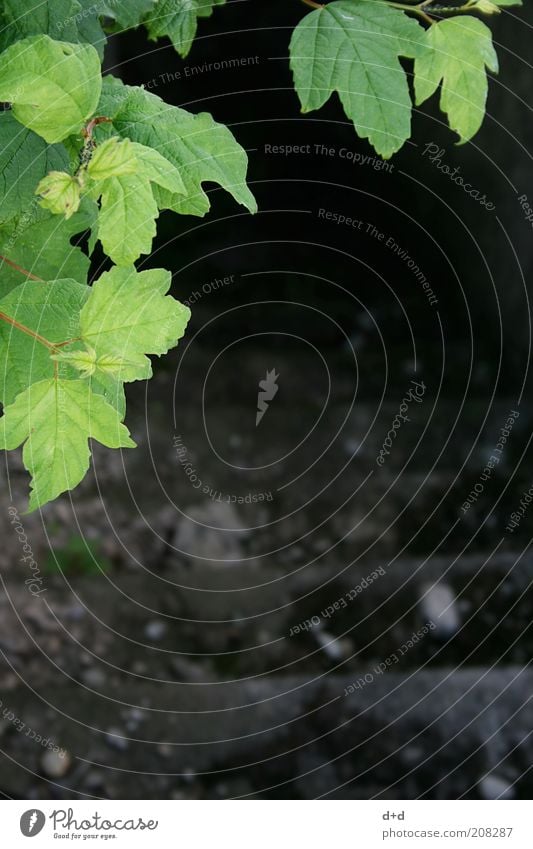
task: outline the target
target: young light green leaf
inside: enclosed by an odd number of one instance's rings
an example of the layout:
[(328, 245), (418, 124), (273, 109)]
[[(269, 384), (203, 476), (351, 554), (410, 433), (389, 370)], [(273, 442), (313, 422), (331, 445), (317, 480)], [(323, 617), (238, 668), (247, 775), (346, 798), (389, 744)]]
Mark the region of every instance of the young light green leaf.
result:
[(12, 450), (24, 443), (23, 460), (32, 477), (29, 511), (37, 509), (67, 490), (72, 490), (84, 477), (89, 467), (90, 459), (89, 438), (94, 439), (110, 448), (136, 447), (127, 429), (121, 422), (119, 414), (100, 394), (96, 394), (87, 380), (64, 380), (52, 378), (33, 384), (16, 398), (13, 404), (7, 407), (0, 422), (0, 449)]
[(104, 273), (92, 287), (90, 296), (81, 311), (80, 324), (80, 333), (84, 341), (94, 348), (98, 358), (107, 357), (115, 358), (116, 365), (115, 377), (125, 382), (148, 379), (152, 373), (151, 363), (146, 355), (162, 355), (175, 345), (183, 335), (190, 317), (190, 309), (166, 294), (171, 286), (171, 273), (161, 269), (148, 270), (139, 273), (133, 268), (115, 268)]
[(197, 30), (198, 17), (208, 17), (212, 14), (214, 6), (223, 5), (226, 0), (159, 0), (154, 9), (146, 18), (145, 23), (150, 39), (154, 40), (165, 35), (169, 37), (178, 53), (184, 58), (188, 55)]
[(79, 284), (73, 280), (65, 279), (45, 283), (29, 280), (18, 286), (0, 301), (0, 313), (19, 325), (10, 324), (4, 320), (0, 321), (0, 360), (2, 364), (0, 375), (1, 400), (4, 405), (13, 403), (16, 396), (31, 384), (54, 376), (54, 366), (50, 350), (35, 337), (20, 329), (21, 326), (52, 343), (60, 343), (79, 336), (79, 315), (91, 291), (88, 286)]
[(153, 148), (134, 142), (132, 147), (140, 167), (139, 172), (152, 182), (173, 194), (185, 194), (185, 186), (178, 170), (175, 165)]
[[(92, 227), (97, 213), (96, 205), (87, 199), (83, 200), (79, 211), (69, 220), (42, 209), (35, 196), (33, 204), (24, 212), (0, 227), (0, 254), (43, 280), (50, 280), (70, 278), (80, 283), (86, 284), (90, 261), (80, 248), (71, 244), (71, 238)], [(7, 264), (0, 260), (0, 298), (24, 281), (24, 275)]]
[[(154, 188), (159, 186), (172, 193), (184, 193), (184, 186), (179, 173), (174, 165), (153, 149), (127, 139), (117, 142), (117, 137), (113, 137), (98, 146), (95, 155), (103, 151), (103, 155), (95, 161), (94, 157), (88, 165), (88, 175), (97, 181), (90, 191), (94, 198), (101, 196), (101, 206), (98, 224), (98, 236), (107, 255), (118, 265), (131, 265), (140, 255), (149, 253), (156, 230), (155, 221), (159, 214), (157, 199)], [(126, 166), (124, 176), (110, 176), (106, 178), (99, 176)], [(125, 144), (125, 158), (116, 157), (115, 152), (122, 149)], [(136, 173), (127, 173), (132, 166)]]
[(67, 220), (78, 211), (81, 200), (81, 185), (79, 179), (63, 171), (52, 171), (42, 179), (37, 187), (36, 192), (41, 198), (40, 205), (55, 214), (63, 214)]
[(491, 33), (487, 26), (479, 20), (469, 15), (441, 21), (432, 25), (426, 32), (425, 37), (429, 50), (415, 61), (415, 91), (417, 104), (421, 104), (434, 93), (442, 81), (440, 105), (442, 110), (447, 113), (450, 126), (460, 137), (460, 143), (464, 143), (473, 137), (481, 125), (484, 117), (488, 86), (485, 66), (494, 72), (498, 72), (498, 60), (493, 46)]
[(0, 65), (0, 100), (11, 103), (14, 115), (20, 123), (37, 133), (50, 143), (58, 142), (79, 131), (96, 109), (101, 89), (100, 61), (97, 52), (91, 45), (56, 42), (46, 35), (30, 37), (15, 43), (2, 53)]
[(59, 350), (50, 358), (61, 365), (70, 365), (84, 378), (88, 378), (98, 374), (102, 374), (106, 376), (111, 376), (118, 380), (123, 367), (127, 365), (125, 360), (117, 355), (109, 354), (103, 354), (99, 356), (93, 348), (87, 342), (85, 348), (81, 348), (71, 351)]
[(117, 411), (120, 417), (123, 421), (126, 413), (126, 401), (124, 389), (124, 384), (114, 375), (107, 372), (98, 371), (88, 379), (93, 390), (98, 394), (102, 395), (107, 402)]
[(492, 2), (492, 0), (477, 0), (476, 4), (472, 7), (472, 11), (476, 11), (486, 15), (500, 14), (500, 10), (499, 6)]
[(87, 166), (87, 174), (96, 181), (135, 173), (138, 169), (138, 164), (132, 142), (128, 139), (120, 139), (115, 135), (97, 146)]
[[(248, 161), (246, 153), (236, 141), (227, 127), (216, 123), (208, 113), (202, 113), (195, 116), (179, 108), (168, 105), (158, 97), (140, 88), (127, 86), (113, 77), (105, 77), (102, 97), (98, 111), (112, 119), (115, 132), (156, 150), (176, 167), (183, 181), (185, 188), (185, 195), (173, 193), (163, 189), (156, 189), (160, 208), (169, 208), (179, 213), (203, 216), (210, 210), (210, 202), (202, 187), (202, 183), (207, 181), (217, 183), (230, 192), (237, 202), (242, 204), (252, 212), (257, 210), (256, 201), (245, 183)], [(108, 132), (105, 124), (96, 129), (102, 133)]]
[(70, 351), (60, 350), (56, 353), (51, 355), (52, 360), (62, 365), (67, 364), (71, 365), (79, 374), (83, 378), (87, 378), (95, 374), (97, 367), (97, 356), (95, 351), (89, 346)]
[(142, 254), (149, 254), (156, 231), (155, 221), (159, 213), (150, 182), (143, 176), (136, 174), (120, 177), (112, 177), (98, 184), (98, 190), (101, 194), (101, 205), (98, 223), (98, 235), (106, 254), (118, 265), (131, 265)]
[(410, 135), (412, 107), (406, 75), (399, 61), (400, 56), (412, 58), (424, 54), (424, 29), (412, 18), (384, 3), (373, 0), (336, 0), (304, 17), (293, 33), (290, 46), (290, 62), (296, 89), (304, 112), (319, 109), (336, 90), (347, 115), (352, 120), (359, 136), (368, 139), (378, 153), (387, 158), (400, 149)]
[(68, 155), (62, 145), (49, 145), (39, 136), (22, 126), (9, 111), (0, 113), (0, 220), (5, 222), (29, 207), (34, 199), (35, 188), (40, 179), (52, 170), (63, 170), (68, 167)]

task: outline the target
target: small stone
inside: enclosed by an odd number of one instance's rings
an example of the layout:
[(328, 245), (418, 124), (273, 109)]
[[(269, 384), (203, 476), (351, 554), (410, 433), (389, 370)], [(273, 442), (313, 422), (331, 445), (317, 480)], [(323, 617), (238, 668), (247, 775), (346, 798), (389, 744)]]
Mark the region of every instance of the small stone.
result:
[(78, 622), (84, 619), (86, 615), (86, 610), (83, 606), (79, 604), (75, 604), (68, 608), (65, 612), (65, 617), (71, 621)]
[(167, 631), (167, 627), (166, 623), (159, 620), (154, 620), (146, 624), (144, 631), (145, 637), (150, 640), (156, 642), (161, 640), (165, 635)]
[(103, 671), (96, 667), (90, 667), (80, 672), (80, 680), (89, 687), (100, 688), (106, 683), (106, 677)]
[(432, 633), (440, 639), (447, 639), (457, 632), (460, 626), (460, 621), (456, 598), (452, 589), (448, 584), (442, 583), (422, 585), (420, 603), (422, 618), (429, 624), (433, 623), (435, 627)]
[(145, 712), (137, 708), (133, 708), (122, 713), (122, 715), (126, 721), (126, 727), (128, 731), (132, 731), (136, 730), (139, 726), (146, 718)]
[(511, 799), (514, 797), (514, 789), (512, 785), (502, 777), (491, 774), (483, 776), (479, 784), (479, 791), (482, 798), (486, 800)]
[(17, 688), (20, 684), (20, 680), (18, 676), (13, 673), (7, 673), (0, 678), (0, 690), (3, 690), (4, 692), (11, 691)]
[(71, 755), (65, 750), (60, 750), (58, 753), (52, 750), (48, 750), (43, 753), (40, 760), (41, 768), (44, 774), (50, 778), (63, 778), (68, 772), (72, 763)]
[(361, 442), (357, 440), (349, 438), (344, 443), (344, 450), (349, 456), (353, 456), (357, 454), (361, 445)]
[(191, 683), (205, 682), (209, 676), (206, 676), (205, 669), (203, 664), (180, 657), (175, 657), (170, 660), (170, 667), (177, 680), (182, 683)]
[(106, 732), (105, 739), (107, 743), (111, 748), (115, 748), (119, 751), (124, 751), (128, 749), (129, 744), (127, 739), (123, 735), (120, 729), (112, 728)]
[(190, 768), (185, 768), (181, 776), (182, 780), (186, 783), (190, 784), (193, 783), (196, 777), (196, 774), (194, 770)]
[(95, 770), (90, 770), (87, 774), (84, 780), (84, 785), (89, 789), (97, 791), (103, 788), (105, 776), (101, 771)]
[(351, 652), (352, 646), (351, 641), (338, 639), (329, 632), (315, 629), (314, 634), (318, 643), (328, 658), (334, 662), (339, 662), (347, 657)]

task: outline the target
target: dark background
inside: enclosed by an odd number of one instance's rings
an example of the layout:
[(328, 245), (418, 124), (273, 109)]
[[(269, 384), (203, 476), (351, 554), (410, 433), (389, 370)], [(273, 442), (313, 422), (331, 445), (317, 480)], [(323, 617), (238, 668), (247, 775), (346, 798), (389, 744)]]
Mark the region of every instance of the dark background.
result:
[[(182, 61), (167, 41), (149, 43), (142, 30), (113, 37), (105, 60), (109, 71), (193, 112), (207, 111), (229, 127), (250, 155), (249, 181), (260, 208), (252, 217), (217, 186), (208, 186), (213, 210), (204, 220), (163, 214), (153, 256), (138, 265), (172, 268), (174, 295), (184, 301), (200, 291), (187, 335), (177, 350), (156, 363), (153, 382), (128, 388), (128, 422), (140, 448), (123, 456), (96, 448), (93, 473), (78, 491), (24, 522), (47, 581), (45, 598), (32, 599), (21, 582), (18, 541), (7, 524), (2, 628), (3, 706), (69, 751), (63, 759), (44, 758), (45, 749), (4, 719), (0, 789), (6, 796), (45, 798), (374, 798), (527, 798), (531, 792), (531, 514), (512, 533), (505, 528), (531, 483), (529, 378), (531, 233), (517, 198), (532, 193), (528, 11), (510, 9), (491, 22), (501, 64), (500, 76), (491, 80), (486, 121), (472, 143), (457, 147), (434, 98), (414, 114), (412, 138), (386, 169), (341, 159), (340, 149), (374, 157), (346, 119), (335, 95), (321, 111), (301, 116), (288, 65), (288, 41), (306, 8), (299, 2), (246, 0), (219, 9), (201, 27), (189, 57)], [(497, 207), (489, 212), (434, 166), (423, 150), (430, 143)], [(424, 386), (423, 401), (411, 407), (383, 468), (375, 460), (413, 379)], [(519, 413), (501, 458), (470, 509), (461, 510), (500, 438), (511, 410)], [(386, 572), (331, 617), (290, 637), (291, 629), (335, 602), (379, 568)], [(272, 368), (279, 374), (279, 391), (258, 428), (255, 422), (258, 384)], [(432, 305), (407, 263), (383, 245), (390, 237), (408, 253), (427, 279), (438, 301)], [(16, 459), (10, 460), (9, 479), (14, 504), (23, 509), (26, 478)], [(175, 450), (178, 435), (207, 493), (191, 484)], [(226, 70), (200, 70), (207, 62), (257, 56), (257, 63)], [(365, 221), (362, 231), (319, 218), (320, 209)], [(430, 618), (437, 626), (395, 661), (390, 659)], [(312, 154), (273, 155), (264, 146), (311, 144)], [(313, 153), (315, 144), (335, 150), (332, 157)], [(382, 242), (365, 232), (370, 224), (385, 234)]]

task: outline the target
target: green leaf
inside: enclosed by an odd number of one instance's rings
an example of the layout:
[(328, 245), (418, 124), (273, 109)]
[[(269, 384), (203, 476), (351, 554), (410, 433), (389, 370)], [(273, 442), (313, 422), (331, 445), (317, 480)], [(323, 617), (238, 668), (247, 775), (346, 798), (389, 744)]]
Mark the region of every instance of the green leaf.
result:
[(498, 72), (498, 61), (492, 42), (492, 36), (488, 27), (477, 18), (463, 16), (444, 20), (432, 25), (427, 31), (425, 37), (429, 50), (415, 62), (415, 91), (417, 104), (421, 104), (434, 93), (442, 81), (440, 104), (442, 110), (447, 113), (450, 127), (457, 132), (462, 144), (473, 137), (480, 127), (484, 118), (488, 86), (485, 66), (494, 72)]
[[(71, 280), (66, 279), (45, 283), (30, 280), (20, 285), (0, 301), (0, 312), (52, 343), (60, 343), (79, 335), (79, 318), (80, 312), (91, 290)], [(33, 383), (54, 376), (54, 366), (49, 349), (33, 337), (4, 321), (0, 321), (0, 360), (2, 364), (0, 383), (2, 404), (11, 404), (17, 395)]]
[(87, 380), (56, 380), (52, 378), (33, 384), (16, 398), (15, 402), (6, 408), (0, 423), (0, 448), (6, 450), (14, 449), (24, 443), (23, 460), (32, 477), (29, 511), (35, 510), (64, 492), (72, 489), (85, 477), (90, 461), (89, 437), (111, 448), (135, 447), (127, 429), (121, 422), (119, 414), (103, 397), (93, 391)]
[(156, 150), (150, 147), (134, 142), (132, 146), (139, 165), (139, 173), (152, 182), (173, 194), (185, 194), (186, 189), (180, 174), (176, 167)]
[[(61, 280), (51, 283), (42, 283), (30, 281), (18, 287), (0, 301), (0, 312), (51, 342), (62, 342), (74, 336), (79, 326), (79, 313), (89, 293), (90, 289), (71, 280)], [(54, 375), (54, 364), (50, 355), (50, 350), (33, 337), (2, 320), (0, 324), (0, 352), (3, 359), (4, 372), (1, 376), (2, 388), (2, 403), (11, 404), (17, 395), (33, 383)]]
[[(71, 278), (80, 283), (86, 283), (90, 262), (80, 248), (71, 244), (71, 238), (90, 228), (95, 223), (96, 205), (86, 199), (82, 203), (80, 211), (68, 220), (41, 209), (35, 196), (33, 205), (24, 213), (10, 220), (7, 224), (0, 226), (0, 254), (6, 257), (42, 280), (54, 280), (60, 278)], [(0, 298), (24, 280), (23, 275), (0, 260)]]
[(29, 36), (45, 34), (57, 40), (74, 43), (80, 42), (93, 44), (102, 58), (106, 37), (98, 21), (98, 7), (93, 0), (83, 0), (83, 8), (78, 0), (4, 0), (1, 19), (0, 50), (4, 50), (12, 44)]
[[(115, 20), (119, 26), (125, 29), (136, 27), (141, 23), (144, 17), (153, 7), (156, 0), (109, 0), (100, 4), (99, 9), (101, 9), (100, 13)], [(89, 3), (95, 0), (85, 0)]]
[(18, 121), (41, 136), (49, 143), (58, 142), (79, 131), (95, 110), (100, 96), (101, 86), (100, 60), (96, 51), (91, 45), (73, 44), (54, 41), (46, 35), (27, 38), (14, 44), (2, 53), (0, 65), (0, 100), (11, 103), (14, 115)]
[(2, 29), (0, 33), (0, 49), (4, 50), (12, 44), (30, 36), (45, 34), (57, 40), (78, 41), (75, 17), (81, 8), (77, 0), (4, 0), (2, 7)]
[[(99, 145), (87, 169), (88, 175), (96, 181), (90, 191), (94, 198), (102, 197), (97, 234), (107, 255), (118, 265), (130, 265), (142, 254), (150, 253), (153, 239), (156, 234), (155, 221), (159, 214), (157, 199), (151, 184), (155, 183), (170, 192), (184, 192), (184, 186), (178, 171), (171, 163), (155, 150), (127, 139), (117, 143), (117, 137), (113, 137)], [(114, 169), (116, 176), (102, 177), (107, 173), (111, 174)], [(133, 167), (136, 173), (129, 173)]]
[(406, 75), (399, 61), (400, 56), (413, 58), (424, 53), (424, 29), (413, 19), (406, 16), (403, 12), (375, 0), (338, 0), (306, 15), (294, 31), (290, 46), (290, 62), (296, 88), (304, 113), (317, 109), (324, 105), (333, 92), (337, 91), (347, 116), (352, 120), (359, 136), (368, 139), (378, 153), (387, 158), (400, 149), (410, 135), (412, 107)]
[[(77, 31), (77, 38), (71, 40), (94, 45), (102, 61), (107, 40), (107, 36), (102, 27), (99, 16), (101, 13), (101, 7), (100, 3), (93, 0), (78, 0), (80, 7), (80, 12), (76, 15), (75, 20)], [(65, 33), (56, 37), (66, 40), (70, 40)]]
[(52, 354), (51, 358), (54, 362), (71, 366), (79, 373), (78, 376), (85, 378), (91, 377), (97, 371), (97, 356), (95, 350), (89, 347), (83, 348), (77, 348), (71, 351), (58, 350), (57, 353)]
[(112, 374), (101, 372), (96, 372), (89, 380), (92, 389), (98, 394), (102, 395), (104, 398), (119, 414), (121, 421), (124, 420), (126, 412), (126, 402), (124, 388), (124, 384)]
[(154, 40), (165, 35), (169, 37), (178, 53), (184, 58), (188, 55), (197, 30), (198, 17), (208, 17), (212, 14), (214, 6), (223, 5), (226, 0), (159, 0), (154, 10), (144, 19), (150, 39)]
[(81, 200), (81, 187), (79, 179), (64, 171), (52, 171), (46, 177), (42, 179), (37, 187), (36, 192), (41, 198), (40, 205), (55, 214), (63, 214), (67, 220), (78, 211)]
[(104, 180), (114, 176), (122, 176), (134, 173), (139, 169), (132, 142), (128, 139), (121, 140), (115, 136), (97, 146), (87, 167), (87, 173), (94, 181)]
[[(257, 210), (256, 201), (245, 183), (248, 161), (246, 153), (237, 142), (227, 127), (216, 123), (208, 113), (202, 113), (195, 116), (180, 108), (168, 105), (158, 97), (140, 88), (126, 86), (113, 77), (105, 77), (102, 99), (98, 108), (100, 113), (112, 119), (114, 130), (121, 136), (155, 149), (178, 169), (185, 188), (185, 195), (180, 195), (160, 188), (156, 192), (160, 207), (172, 209), (178, 213), (203, 216), (210, 208), (210, 202), (201, 185), (207, 181), (217, 183), (230, 192), (237, 202), (242, 204), (252, 212)], [(105, 134), (107, 125), (102, 125), (96, 129)]]
[(35, 186), (49, 171), (65, 169), (68, 165), (68, 155), (62, 145), (50, 146), (39, 136), (22, 126), (9, 111), (0, 113), (0, 219), (5, 222), (30, 206), (34, 199)]
[(115, 378), (125, 382), (148, 379), (152, 373), (151, 363), (146, 354), (162, 355), (175, 345), (183, 335), (190, 317), (190, 309), (166, 294), (171, 286), (171, 273), (161, 269), (138, 272), (133, 268), (114, 268), (102, 275), (92, 288), (90, 296), (81, 311), (80, 332), (82, 339), (94, 349), (98, 357), (116, 358)]
[(142, 254), (149, 254), (156, 231), (155, 220), (160, 213), (149, 181), (137, 175), (113, 177), (99, 184), (101, 195), (101, 206), (98, 223), (98, 235), (106, 254), (118, 265), (130, 265)]

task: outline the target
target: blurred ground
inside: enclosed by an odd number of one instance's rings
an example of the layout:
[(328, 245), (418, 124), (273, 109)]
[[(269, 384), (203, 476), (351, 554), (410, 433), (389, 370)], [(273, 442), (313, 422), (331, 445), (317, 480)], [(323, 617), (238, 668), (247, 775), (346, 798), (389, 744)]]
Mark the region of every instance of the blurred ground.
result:
[[(146, 426), (144, 386), (130, 394), (129, 424), (140, 449), (122, 455), (96, 448), (94, 471), (75, 494), (47, 507), (43, 515), (19, 516), (41, 574), (40, 595), (30, 594), (19, 540), (7, 511), (11, 503), (4, 487), (0, 633), (2, 706), (0, 792), (14, 798), (231, 798), (239, 796), (313, 798), (327, 794), (335, 798), (477, 798), (506, 793), (527, 799), (531, 793), (531, 598), (532, 560), (524, 550), (525, 527), (505, 536), (506, 518), (521, 489), (520, 475), (488, 518), (482, 498), (463, 519), (459, 508), (482, 470), (485, 450), (497, 436), (513, 405), (505, 399), (491, 405), (478, 445), (458, 475), (458, 460), (488, 409), (482, 390), (468, 401), (460, 427), (449, 433), (457, 401), (440, 399), (434, 411), (430, 394), (415, 406), (383, 469), (374, 460), (399, 404), (371, 398), (352, 404), (354, 374), (348, 351), (334, 349), (332, 399), (313, 435), (283, 463), (274, 458), (311, 430), (324, 402), (323, 386), (310, 387), (308, 354), (256, 347), (223, 366), (228, 379), (207, 397), (209, 445), (199, 421), (203, 379), (214, 356), (204, 349), (187, 358), (189, 398), (177, 406), (177, 429), (173, 421), (174, 373), (162, 369), (148, 388)], [(194, 488), (176, 454), (175, 435), (179, 432), (198, 476), (218, 494), (274, 493), (271, 501), (228, 505)], [(263, 420), (266, 430), (259, 437), (255, 428), (256, 380), (272, 366), (279, 372), (280, 391)], [(15, 459), (8, 474), (14, 505), (22, 515), (27, 478)], [(506, 460), (508, 470), (531, 423), (523, 409)], [(400, 652), (428, 621), (435, 626)], [(429, 421), (431, 437), (412, 452)], [(68, 750), (64, 758), (49, 752), (52, 744)], [(272, 466), (244, 473), (242, 466)], [(343, 421), (342, 435), (327, 446)], [(214, 452), (227, 451), (225, 466)], [(299, 484), (282, 487), (301, 473)]]

